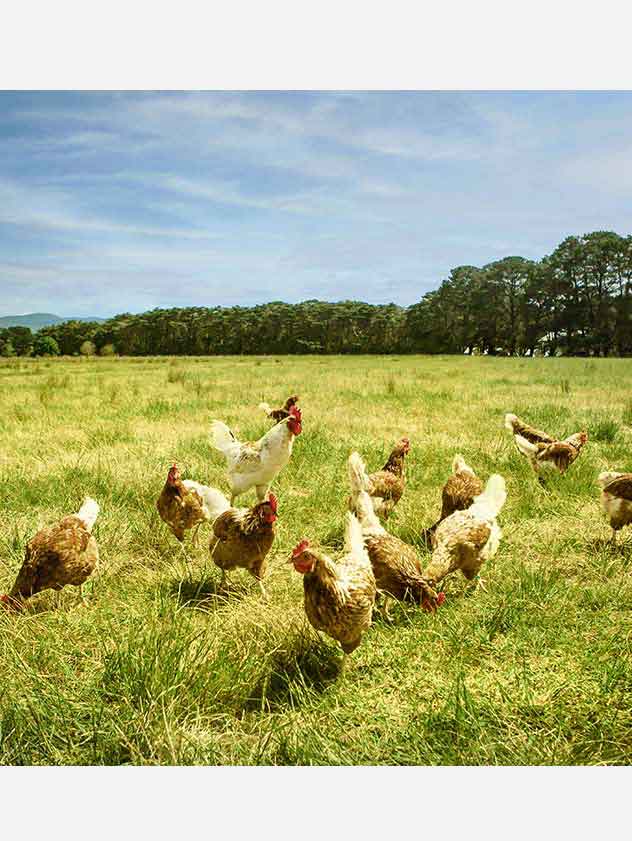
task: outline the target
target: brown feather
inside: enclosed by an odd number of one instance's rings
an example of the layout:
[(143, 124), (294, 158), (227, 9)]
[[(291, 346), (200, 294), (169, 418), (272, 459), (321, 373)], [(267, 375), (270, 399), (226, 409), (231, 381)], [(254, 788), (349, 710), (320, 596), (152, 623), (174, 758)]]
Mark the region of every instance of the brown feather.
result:
[(157, 509), (161, 518), (168, 526), (174, 535), (181, 543), (184, 539), (185, 531), (193, 528), (207, 519), (203, 507), (203, 501), (197, 491), (188, 489), (178, 478), (175, 482), (166, 482), (157, 501)]
[(40, 530), (27, 544), (24, 561), (10, 594), (12, 598), (25, 599), (46, 589), (60, 590), (67, 585), (79, 586), (84, 583), (94, 570), (98, 562), (99, 554), (96, 540), (87, 529), (82, 520), (73, 515), (64, 518), (57, 524)]
[(302, 552), (299, 557), (313, 560), (313, 570), (304, 574), (304, 604), (307, 617), (312, 626), (339, 642), (345, 653), (350, 653), (357, 648), (371, 623), (376, 591), (375, 578), (369, 564), (351, 555), (343, 556), (337, 564), (327, 556), (310, 550)]
[(273, 544), (275, 535), (273, 523), (266, 522), (264, 516), (270, 504), (266, 501), (256, 505), (250, 509), (241, 509), (231, 508), (222, 513), (213, 524), (213, 535), (210, 540), (209, 549), (214, 563), (220, 568), (227, 571), (239, 567), (245, 569), (260, 582), (267, 573), (267, 556)]

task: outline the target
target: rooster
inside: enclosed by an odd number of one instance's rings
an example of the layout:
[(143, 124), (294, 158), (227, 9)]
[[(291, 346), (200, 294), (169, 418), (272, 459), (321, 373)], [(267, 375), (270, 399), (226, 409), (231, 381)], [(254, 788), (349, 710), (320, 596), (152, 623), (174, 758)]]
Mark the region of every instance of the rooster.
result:
[[(405, 486), (405, 474), (404, 463), (405, 457), (410, 451), (411, 446), (408, 438), (404, 437), (399, 440), (393, 449), (386, 463), (382, 469), (371, 474), (366, 479), (367, 485), (366, 489), (372, 499), (374, 512), (383, 519), (387, 519), (402, 496)], [(352, 500), (349, 500), (349, 507), (353, 512)]]
[[(348, 461), (348, 470), (353, 503), (362, 531), (365, 546), (368, 552), (376, 582), (377, 590), (387, 598), (391, 597), (403, 601), (411, 601), (432, 612), (443, 602), (444, 594), (438, 595), (427, 582), (422, 574), (420, 560), (413, 547), (386, 531), (375, 514), (371, 498), (366, 491), (367, 478), (364, 464), (358, 452), (353, 452)], [(385, 613), (388, 618), (388, 603), (385, 604)]]
[(270, 485), (279, 472), (287, 465), (291, 455), (295, 437), (302, 432), (302, 421), (301, 410), (295, 406), (291, 406), (288, 418), (272, 427), (264, 436), (255, 443), (241, 442), (237, 440), (231, 430), (221, 421), (213, 421), (211, 428), (212, 441), (216, 449), (223, 453), (227, 463), (231, 495), (230, 505), (232, 506), (236, 497), (255, 487), (258, 501), (264, 501)]
[(298, 403), (299, 399), (298, 395), (293, 395), (288, 398), (283, 406), (279, 408), (273, 409), (265, 402), (259, 403), (259, 408), (263, 410), (269, 418), (271, 418), (275, 423), (279, 423), (289, 417), (291, 407)]
[(215, 564), (222, 569), (221, 587), (225, 585), (228, 571), (237, 567), (245, 568), (258, 581), (262, 596), (266, 596), (263, 580), (267, 570), (267, 557), (274, 540), (274, 524), (277, 519), (277, 497), (270, 492), (266, 501), (256, 503), (252, 508), (232, 508), (224, 496), (225, 507), (213, 523), (213, 535), (210, 540), (209, 548), (211, 556)]
[(434, 535), (435, 548), (428, 566), (423, 574), (433, 587), (449, 574), (459, 568), (468, 580), (478, 579), (478, 586), (484, 586), (478, 575), (483, 563), (496, 554), (502, 533), (496, 519), (506, 500), (505, 480), (499, 475), (494, 473), (489, 479), (482, 494), (476, 496), (472, 505), (466, 511), (456, 511), (439, 524)]
[(304, 575), (304, 605), (309, 622), (318, 631), (322, 631), (335, 640), (339, 642), (345, 655), (350, 654), (358, 647), (364, 634), (370, 628), (376, 593), (376, 583), (359, 522), (352, 513), (347, 513), (345, 526), (344, 555), (336, 562), (324, 553), (311, 549), (309, 541), (303, 540), (293, 550), (291, 560), (296, 571)]
[(562, 440), (556, 439), (543, 432), (525, 424), (513, 414), (506, 414), (505, 419), (505, 427), (513, 432), (516, 445), (519, 451), (527, 457), (535, 474), (543, 481), (539, 475), (542, 468), (549, 470), (556, 470), (563, 475), (569, 467), (578, 457), (582, 448), (588, 441), (588, 436), (586, 431), (575, 433)]
[(201, 523), (212, 520), (223, 510), (223, 505), (226, 501), (223, 495), (218, 491), (191, 480), (182, 480), (180, 471), (175, 462), (168, 472), (167, 480), (157, 501), (156, 506), (161, 518), (168, 526), (176, 538), (183, 543), (186, 530), (195, 528), (194, 543)]
[(612, 529), (612, 543), (616, 544), (616, 532), (632, 522), (632, 473), (626, 473), (610, 471), (601, 473), (598, 478), (598, 483), (602, 490), (601, 497), (602, 505), (609, 518), (610, 525)]
[(91, 532), (100, 510), (98, 503), (94, 499), (86, 498), (78, 513), (64, 518), (57, 524), (42, 529), (27, 543), (24, 561), (10, 594), (0, 596), (0, 601), (9, 607), (22, 610), (25, 600), (46, 589), (60, 590), (66, 585), (78, 586), (83, 599), (82, 586), (98, 565), (99, 555), (97, 542)]
[(471, 506), (475, 497), (483, 492), (483, 484), (459, 453), (453, 458), (452, 469), (452, 474), (446, 482), (442, 490), (442, 508), (439, 520), (423, 533), (428, 547), (432, 547), (433, 536), (440, 523), (457, 510), (465, 510)]

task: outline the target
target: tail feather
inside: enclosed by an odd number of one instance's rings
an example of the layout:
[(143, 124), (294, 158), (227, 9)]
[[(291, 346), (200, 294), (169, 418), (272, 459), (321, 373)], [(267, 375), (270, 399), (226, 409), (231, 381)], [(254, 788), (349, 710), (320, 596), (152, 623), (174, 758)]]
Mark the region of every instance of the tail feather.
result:
[(231, 506), (225, 495), (215, 488), (203, 485), (197, 482), (190, 480), (185, 480), (183, 484), (189, 489), (197, 491), (201, 497), (206, 508), (208, 510), (210, 522), (214, 522), (216, 518)]
[(465, 461), (461, 454), (457, 454), (454, 458), (452, 464), (452, 470), (453, 474), (457, 474), (459, 472), (466, 472), (475, 475), (474, 471)]
[(505, 416), (505, 428), (511, 431), (514, 431), (515, 425), (520, 424), (520, 420), (515, 414), (511, 413), (507, 413)]
[(211, 425), (211, 439), (212, 443), (216, 449), (225, 454), (234, 444), (238, 443), (234, 435), (227, 425), (220, 421), (214, 420)]
[(100, 509), (99, 504), (93, 498), (86, 497), (82, 506), (76, 516), (83, 521), (88, 531), (91, 531), (98, 516)]
[(348, 511), (345, 518), (344, 549), (346, 554), (351, 554), (357, 559), (362, 559), (370, 568), (370, 560), (364, 544), (364, 540), (361, 526), (355, 515)]
[(527, 439), (520, 435), (515, 435), (515, 442), (518, 449), (522, 454), (530, 458), (536, 455), (538, 449), (536, 445), (528, 441)]
[(489, 479), (482, 494), (474, 498), (473, 504), (468, 510), (476, 516), (480, 516), (485, 519), (495, 519), (505, 503), (507, 497), (505, 479), (498, 474), (493, 474)]
[(273, 410), (270, 405), (266, 402), (261, 402), (258, 406), (259, 409), (263, 410), (268, 417), (270, 417), (272, 413)]
[(349, 457), (348, 462), (348, 473), (351, 489), (352, 496), (354, 500), (361, 491), (368, 492), (370, 483), (366, 470), (365, 465), (359, 453), (353, 451)]
[(363, 536), (382, 534), (386, 534), (386, 531), (375, 513), (372, 499), (366, 491), (360, 491), (355, 500), (355, 512), (361, 526)]

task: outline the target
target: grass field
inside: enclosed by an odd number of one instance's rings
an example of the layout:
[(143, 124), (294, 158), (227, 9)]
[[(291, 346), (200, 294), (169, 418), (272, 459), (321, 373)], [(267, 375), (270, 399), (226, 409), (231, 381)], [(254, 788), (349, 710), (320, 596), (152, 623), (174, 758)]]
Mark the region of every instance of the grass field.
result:
[[(632, 470), (632, 362), (624, 360), (385, 357), (13, 360), (0, 364), (0, 591), (8, 590), (22, 561), (25, 542), (40, 527), (76, 510), (87, 493), (103, 506), (95, 531), (103, 558), (100, 572), (87, 587), (87, 607), (73, 588), (39, 595), (23, 617), (0, 611), (0, 764), (600, 764), (629, 762), (632, 755), (632, 663), (632, 534), (613, 551), (595, 480), (600, 469)], [(447, 601), (434, 618), (412, 607), (394, 606), (392, 625), (378, 618), (343, 674), (339, 674), (340, 648), (308, 626), (302, 606), (302, 578), (284, 563), (297, 540), (305, 536), (332, 549), (339, 547), (347, 488), (346, 458), (357, 447), (372, 470), (382, 465), (393, 441), (405, 433), (412, 440), (407, 490), (388, 526), (396, 535), (415, 543), (440, 510), (440, 490), (457, 451), (485, 478), (497, 471), (507, 479), (508, 501), (499, 518), (504, 535), (499, 552), (483, 572), (489, 590), (472, 595), (460, 573), (446, 580)], [(187, 476), (228, 490), (222, 457), (209, 446), (208, 431), (212, 418), (224, 419), (243, 440), (261, 436), (270, 425), (256, 406), (262, 398), (276, 404), (294, 390), (300, 394), (304, 425), (290, 464), (275, 482), (280, 515), (268, 582), (269, 601), (262, 601), (255, 580), (236, 570), (229, 597), (215, 593), (221, 574), (208, 558), (208, 526), (188, 562), (156, 512), (155, 502), (174, 458)], [(505, 411), (513, 411), (540, 427), (567, 434), (586, 426), (591, 441), (568, 473), (541, 489), (502, 424)]]

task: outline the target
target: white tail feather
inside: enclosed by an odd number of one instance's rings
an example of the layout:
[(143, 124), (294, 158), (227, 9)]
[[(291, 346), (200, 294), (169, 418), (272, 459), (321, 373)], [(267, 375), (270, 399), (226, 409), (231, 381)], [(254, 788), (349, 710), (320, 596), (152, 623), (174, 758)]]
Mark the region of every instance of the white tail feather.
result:
[(518, 417), (514, 414), (508, 412), (505, 416), (505, 428), (511, 431), (515, 430), (513, 425), (519, 421)]
[(473, 504), (468, 511), (476, 516), (485, 519), (495, 519), (505, 503), (507, 497), (505, 479), (498, 474), (493, 474), (489, 479), (482, 494), (475, 497)]
[(518, 449), (522, 454), (530, 458), (532, 458), (536, 454), (538, 449), (536, 445), (530, 442), (521, 435), (515, 435), (515, 442)]
[(361, 491), (368, 491), (369, 487), (369, 480), (364, 463), (359, 453), (353, 451), (349, 457), (348, 462), (348, 473), (351, 489), (352, 496), (354, 500)]
[(368, 566), (370, 566), (370, 562), (368, 554), (364, 545), (364, 540), (361, 526), (355, 515), (348, 511), (345, 518), (344, 549), (346, 554), (351, 554), (358, 559), (363, 558)]
[(216, 518), (230, 507), (228, 499), (217, 489), (212, 487), (206, 486), (192, 480), (184, 480), (183, 484), (189, 489), (197, 491), (202, 498), (204, 504), (208, 512), (210, 522), (214, 522)]
[(216, 449), (225, 454), (237, 442), (233, 433), (223, 422), (216, 420), (211, 423), (211, 441)]
[(98, 516), (100, 509), (99, 504), (93, 498), (86, 497), (82, 506), (76, 516), (83, 521), (88, 531), (91, 531)]
[(264, 411), (268, 417), (271, 416), (272, 411), (273, 411), (269, 404), (265, 402), (261, 402), (258, 407), (260, 409)]
[(386, 534), (386, 531), (381, 524), (379, 519), (375, 513), (372, 499), (366, 491), (360, 491), (355, 500), (355, 508), (356, 514), (361, 526), (363, 536)]
[(465, 461), (461, 454), (457, 454), (454, 458), (452, 464), (452, 470), (453, 474), (460, 472), (466, 472), (474, 476), (475, 475), (474, 471)]

